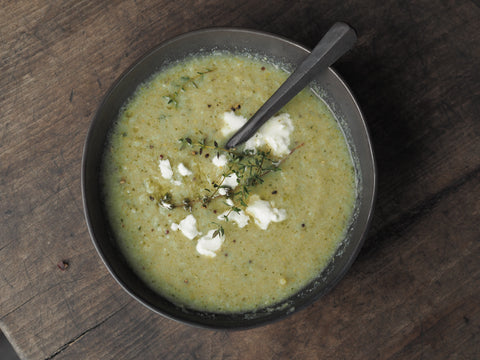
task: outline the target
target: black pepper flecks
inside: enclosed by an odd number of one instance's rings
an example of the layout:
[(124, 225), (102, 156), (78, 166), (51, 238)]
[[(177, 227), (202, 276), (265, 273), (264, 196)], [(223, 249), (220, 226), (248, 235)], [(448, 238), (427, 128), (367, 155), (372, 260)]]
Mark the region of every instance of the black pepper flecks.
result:
[(231, 107), (230, 110), (234, 112), (237, 110), (239, 110), (241, 107), (241, 105), (239, 104), (236, 105)]

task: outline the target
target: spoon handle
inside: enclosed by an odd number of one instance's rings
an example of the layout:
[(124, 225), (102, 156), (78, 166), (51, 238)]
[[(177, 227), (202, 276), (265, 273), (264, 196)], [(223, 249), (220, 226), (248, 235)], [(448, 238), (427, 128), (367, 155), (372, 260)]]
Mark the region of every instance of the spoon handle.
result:
[(274, 115), (310, 82), (318, 73), (332, 64), (345, 53), (352, 48), (357, 38), (355, 31), (348, 25), (337, 21), (329, 30), (312, 51), (278, 89), (260, 108), (229, 140), (226, 145), (226, 148), (232, 148), (244, 142), (254, 135), (257, 130), (269, 119)]

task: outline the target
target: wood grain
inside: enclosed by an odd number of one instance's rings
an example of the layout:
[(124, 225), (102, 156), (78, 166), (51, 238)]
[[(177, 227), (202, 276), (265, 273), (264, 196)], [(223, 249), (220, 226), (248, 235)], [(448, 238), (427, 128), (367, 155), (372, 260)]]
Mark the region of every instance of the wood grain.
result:
[[(480, 357), (480, 127), (480, 8), (477, 1), (402, 1), (350, 0), (335, 2), (306, 0), (294, 1), (221, 1), (215, 0), (141, 1), (19, 1), (3, 1), (0, 15), (0, 326), (21, 357), (27, 359), (343, 359), (475, 359)], [(210, 26), (240, 26), (277, 33), (312, 47), (335, 20), (348, 21), (359, 32), (358, 46), (335, 65), (356, 94), (370, 128), (378, 161), (379, 191), (373, 223), (363, 251), (345, 278), (332, 292), (308, 308), (279, 323), (248, 331), (228, 332), (192, 328), (152, 314), (125, 294), (104, 268), (91, 243), (83, 216), (80, 186), (80, 168), (82, 149), (89, 123), (105, 92), (119, 74), (151, 47), (177, 34)], [(65, 270), (56, 266), (63, 261), (69, 262)]]

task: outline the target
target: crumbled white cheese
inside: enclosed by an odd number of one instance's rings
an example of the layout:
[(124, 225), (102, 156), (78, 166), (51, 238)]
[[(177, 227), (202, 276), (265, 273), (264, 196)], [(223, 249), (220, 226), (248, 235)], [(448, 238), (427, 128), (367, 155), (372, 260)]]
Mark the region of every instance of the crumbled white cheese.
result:
[[(256, 134), (245, 143), (245, 149), (254, 150), (267, 144), (272, 149), (272, 153), (277, 156), (284, 156), (289, 153), (290, 135), (294, 128), (289, 114), (283, 113), (270, 119), (258, 130)], [(221, 130), (223, 135), (227, 136), (230, 135), (239, 129), (246, 123), (247, 119), (232, 112), (226, 112), (223, 114), (224, 126)]]
[(201, 254), (210, 257), (215, 257), (216, 253), (215, 252), (219, 250), (223, 243), (225, 239), (224, 235), (217, 233), (216, 237), (212, 237), (216, 230), (210, 230), (207, 234), (199, 239), (196, 246), (196, 250)]
[[(232, 173), (225, 178), (222, 183), (221, 186), (226, 186), (232, 189), (236, 189), (235, 188), (238, 184), (238, 179), (236, 174), (234, 173)], [(223, 188), (220, 188), (218, 191), (219, 194), (222, 195), (222, 196), (227, 194), (227, 189)]]
[(225, 136), (229, 135), (235, 132), (243, 126), (247, 121), (248, 120), (244, 117), (237, 115), (232, 111), (230, 112), (226, 112), (223, 114), (223, 118), (225, 125), (221, 130), (222, 134)]
[(173, 185), (179, 186), (183, 184), (181, 181), (177, 180), (173, 180), (171, 181)]
[(162, 177), (166, 179), (171, 179), (173, 175), (173, 171), (171, 167), (170, 161), (167, 159), (163, 160), (159, 160), (159, 166), (161, 173)]
[(181, 163), (177, 166), (178, 172), (179, 172), (181, 176), (187, 176), (192, 175), (192, 172), (187, 168), (186, 167), (183, 163)]
[(290, 152), (289, 148), (290, 142), (290, 135), (294, 128), (289, 114), (284, 113), (270, 119), (259, 129), (255, 135), (246, 142), (245, 148), (248, 149), (254, 150), (267, 144), (272, 149), (272, 153), (277, 156), (285, 156)]
[(266, 230), (271, 222), (280, 222), (286, 219), (286, 210), (274, 208), (268, 201), (262, 200), (257, 196), (252, 196), (252, 198), (247, 208), (246, 207), (246, 212), (254, 218), (255, 222), (262, 230)]
[(224, 154), (220, 154), (222, 155), (217, 155), (213, 156), (212, 161), (213, 164), (218, 167), (222, 167), (226, 165), (228, 161), (226, 155)]
[(245, 213), (242, 209), (238, 212), (232, 211), (229, 214), (229, 211), (226, 211), (222, 214), (218, 216), (219, 221), (220, 220), (226, 220), (225, 217), (228, 213), (228, 220), (234, 222), (239, 226), (237, 227), (241, 228), (245, 227), (248, 223), (250, 218)]
[[(220, 220), (226, 220), (225, 217), (228, 213), (228, 219), (236, 223), (241, 228), (245, 227), (248, 223), (249, 219), (250, 219), (248, 215), (246, 215), (244, 211), (240, 210), (238, 213), (234, 211), (227, 211), (217, 217)], [(225, 201), (228, 206), (234, 206), (234, 202), (230, 199), (229, 198)]]
[(171, 229), (174, 231), (180, 230), (183, 234), (183, 235), (191, 240), (195, 238), (196, 236), (200, 234), (198, 231), (196, 226), (197, 224), (196, 218), (192, 215), (190, 214), (178, 224), (174, 223), (171, 225)]
[(236, 174), (234, 173), (229, 174), (224, 180), (222, 184), (223, 185), (230, 187), (233, 189), (238, 185), (238, 178)]

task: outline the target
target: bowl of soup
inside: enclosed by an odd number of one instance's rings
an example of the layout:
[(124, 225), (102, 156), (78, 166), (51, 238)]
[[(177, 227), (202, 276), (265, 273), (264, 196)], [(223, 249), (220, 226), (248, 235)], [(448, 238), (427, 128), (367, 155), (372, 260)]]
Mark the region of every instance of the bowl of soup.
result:
[(192, 325), (220, 329), (250, 328), (281, 319), (307, 306), (328, 292), (347, 272), (361, 248), (372, 214), (376, 184), (374, 156), (365, 121), (353, 95), (339, 75), (331, 68), (319, 73), (312, 82), (273, 117), (246, 143), (234, 149), (225, 149), (225, 143), (260, 107), (309, 53), (305, 47), (273, 34), (239, 28), (213, 28), (191, 32), (162, 43), (132, 65), (110, 88), (93, 119), (85, 142), (82, 169), (82, 191), (85, 215), (91, 237), (100, 257), (116, 281), (135, 299), (158, 314)]

